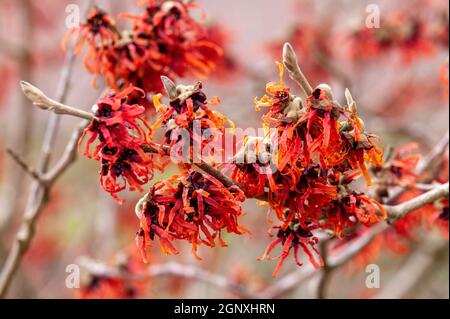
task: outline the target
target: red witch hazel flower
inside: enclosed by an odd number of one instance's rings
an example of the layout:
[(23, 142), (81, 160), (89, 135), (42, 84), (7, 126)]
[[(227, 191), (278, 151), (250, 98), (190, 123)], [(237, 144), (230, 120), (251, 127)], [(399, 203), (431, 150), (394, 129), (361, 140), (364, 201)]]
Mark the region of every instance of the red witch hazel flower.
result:
[(79, 27), (70, 29), (64, 38), (62, 44), (63, 48), (65, 48), (67, 42), (75, 32), (77, 35), (77, 40), (75, 44), (75, 49), (77, 53), (81, 51), (86, 43), (88, 43), (89, 49), (88, 56), (92, 54), (100, 47), (100, 48), (104, 45), (112, 43), (118, 40), (119, 34), (116, 29), (115, 25), (115, 21), (102, 10), (96, 7), (90, 13), (85, 23), (81, 23)]
[[(117, 193), (125, 189), (129, 186), (130, 190), (142, 191), (142, 185), (146, 184), (153, 176), (153, 167), (162, 168), (154, 163), (154, 155), (145, 153), (142, 147), (150, 143), (146, 131), (150, 131), (150, 127), (142, 116), (145, 112), (144, 107), (136, 104), (131, 105), (127, 104), (128, 96), (136, 91), (143, 94), (142, 90), (130, 86), (121, 92), (117, 93), (113, 91), (100, 99), (93, 109), (95, 118), (85, 130), (79, 142), (79, 148), (86, 138), (83, 155), (101, 161), (100, 182), (104, 189), (120, 202)], [(95, 141), (99, 142), (91, 148)]]
[(140, 221), (141, 227), (137, 234), (137, 238), (144, 260), (147, 260), (145, 249), (158, 236), (160, 245), (164, 254), (178, 254), (177, 249), (173, 246), (172, 241), (177, 240), (185, 240), (192, 245), (192, 251), (197, 259), (201, 259), (197, 253), (198, 246), (203, 245), (211, 247), (216, 246), (216, 239), (222, 248), (227, 245), (222, 238), (222, 232), (241, 234), (248, 232), (245, 228), (238, 224), (238, 218), (244, 214), (237, 202), (242, 201), (246, 198), (239, 188), (228, 189), (220, 182), (211, 176), (203, 175), (195, 170), (155, 184), (150, 191), (140, 202), (135, 209)]
[(160, 92), (162, 88), (159, 76), (182, 77), (192, 75), (198, 78), (204, 78), (214, 69), (216, 64), (221, 60), (222, 52), (218, 45), (209, 40), (206, 28), (190, 16), (190, 9), (198, 6), (193, 2), (176, 1), (147, 1), (146, 9), (143, 14), (137, 16), (126, 13), (120, 14), (121, 18), (131, 19), (133, 23), (132, 30), (128, 30), (121, 33), (116, 30), (114, 20), (98, 9), (93, 12), (87, 22), (83, 24), (78, 28), (70, 31), (66, 39), (77, 31), (78, 35), (76, 46), (78, 52), (85, 42), (89, 42), (89, 49), (84, 59), (87, 70), (96, 75), (103, 77), (107, 85), (117, 90), (130, 84), (141, 88), (146, 92)]
[[(167, 91), (170, 92), (171, 98), (169, 106), (163, 105), (160, 101), (161, 95), (154, 96), (153, 103), (157, 111), (161, 116), (152, 126), (152, 131), (156, 131), (161, 126), (165, 128), (165, 137), (161, 145), (164, 147), (168, 147), (170, 151), (175, 150), (176, 154), (171, 154), (176, 156), (175, 160), (179, 161), (179, 156), (188, 156), (192, 161), (186, 159), (184, 162), (191, 162), (200, 158), (205, 161), (209, 158), (223, 155), (219, 148), (205, 148), (210, 143), (221, 141), (227, 124), (233, 129), (233, 123), (220, 113), (214, 110), (210, 109), (209, 105), (216, 105), (220, 102), (216, 96), (209, 100), (203, 91), (201, 82), (189, 86), (181, 85), (175, 86), (175, 84), (167, 78), (163, 78)], [(189, 154), (179, 154), (187, 144), (189, 147)], [(176, 150), (175, 146), (184, 145)], [(207, 132), (211, 136), (205, 136)]]
[[(87, 20), (78, 27), (70, 29), (69, 31), (63, 39), (62, 44), (63, 49), (65, 49), (70, 38), (75, 35), (76, 39), (74, 46), (75, 53), (80, 53), (86, 44), (88, 45), (88, 49), (83, 61), (85, 66), (88, 71), (93, 73), (98, 74), (100, 68), (103, 63), (102, 58), (103, 54), (105, 54), (108, 48), (119, 40), (121, 34), (116, 30), (115, 21), (106, 12), (96, 7), (91, 12)], [(95, 86), (95, 77), (93, 82)]]
[(315, 268), (323, 267), (323, 261), (318, 251), (315, 246), (318, 242), (318, 240), (313, 234), (309, 228), (303, 229), (301, 226), (297, 225), (294, 229), (288, 228), (284, 230), (280, 227), (277, 226), (273, 228), (277, 230), (276, 239), (269, 245), (264, 254), (259, 260), (270, 259), (269, 255), (274, 248), (278, 245), (282, 245), (282, 251), (278, 263), (272, 275), (276, 277), (284, 261), (289, 255), (292, 249), (294, 252), (294, 258), (298, 266), (302, 265), (298, 258), (299, 249), (302, 249), (308, 256), (310, 261)]
[(211, 72), (215, 67), (215, 60), (218, 60), (222, 54), (222, 49), (209, 39), (207, 29), (190, 16), (190, 10), (200, 6), (194, 2), (174, 1), (159, 1), (149, 0), (146, 8), (146, 12), (141, 16), (135, 16), (127, 14), (121, 15), (130, 18), (134, 21), (133, 31), (136, 35), (136, 42), (150, 47), (149, 56), (157, 68), (162, 68), (166, 67), (175, 74), (181, 77), (190, 74), (198, 78), (203, 78)]

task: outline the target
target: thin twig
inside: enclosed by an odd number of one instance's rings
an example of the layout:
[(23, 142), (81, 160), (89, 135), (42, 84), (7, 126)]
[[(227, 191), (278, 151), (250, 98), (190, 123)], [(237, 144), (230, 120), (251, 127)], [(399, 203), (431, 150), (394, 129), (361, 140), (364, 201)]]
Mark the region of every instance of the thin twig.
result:
[(392, 206), (385, 206), (385, 208), (388, 213), (390, 222), (397, 220), (405, 216), (406, 214), (426, 205), (431, 204), (438, 200), (449, 196), (449, 183), (447, 183), (437, 187), (432, 190), (418, 196), (404, 203), (398, 205)]
[(19, 154), (15, 153), (12, 149), (8, 148), (7, 152), (16, 163), (29, 175), (34, 179), (40, 182), (41, 183), (45, 183), (43, 176), (32, 167), (26, 163), (26, 162)]
[(61, 115), (70, 115), (91, 121), (96, 118), (93, 114), (61, 103), (54, 100), (48, 97), (40, 90), (36, 87), (25, 81), (21, 81), (20, 84), (23, 92), (27, 98), (31, 100), (33, 104), (44, 110), (48, 110), (56, 114)]
[(419, 163), (417, 166), (417, 173), (420, 174), (424, 173), (425, 171), (429, 169), (431, 165), (435, 162), (436, 159), (440, 158), (448, 147), (449, 143), (449, 133), (447, 130), (447, 132), (444, 136), (433, 148)]
[[(65, 165), (60, 165), (60, 171), (54, 173), (54, 177), (44, 184), (39, 181), (36, 183), (30, 197), (29, 197), (24, 217), (20, 228), (0, 274), (0, 298), (4, 298), (11, 283), (12, 279), (18, 268), (23, 257), (28, 250), (29, 247), (34, 236), (36, 224), (37, 221), (47, 200), (48, 195), (51, 188), (56, 181), (56, 177), (59, 177), (69, 166), (74, 161), (65, 161)], [(80, 137), (86, 123), (82, 122), (74, 132), (71, 140), (78, 140)], [(72, 150), (66, 149), (66, 151), (62, 158), (72, 158), (66, 153), (72, 153)], [(76, 143), (72, 146), (76, 149)]]
[[(436, 161), (441, 158), (444, 153), (447, 149), (449, 144), (449, 132), (447, 132), (437, 143), (431, 150), (418, 164), (416, 170), (416, 174), (420, 176), (431, 168)], [(397, 200), (407, 189), (403, 187), (397, 187), (392, 190), (390, 195), (388, 199), (386, 200), (386, 204), (394, 204)]]
[(87, 126), (89, 122), (83, 121), (78, 124), (77, 128), (73, 131), (72, 135), (67, 145), (63, 154), (51, 170), (45, 175), (45, 179), (50, 183), (54, 183), (66, 170), (70, 165), (74, 163), (77, 157), (77, 147), (78, 141), (83, 131)]
[(139, 281), (151, 278), (165, 276), (171, 276), (204, 282), (221, 289), (227, 290), (236, 295), (243, 298), (255, 299), (263, 297), (257, 293), (248, 291), (245, 287), (234, 283), (228, 278), (224, 276), (204, 270), (193, 265), (186, 265), (174, 262), (170, 262), (163, 264), (157, 264), (149, 266), (146, 271), (134, 274), (125, 273), (117, 267), (111, 267), (87, 257), (80, 257), (77, 261), (79, 265), (88, 270), (91, 275), (120, 279), (128, 281)]
[[(35, 228), (37, 220), (48, 197), (49, 192), (55, 179), (50, 183), (41, 184), (41, 181), (35, 181), (32, 185), (30, 193), (25, 209), (23, 220), (0, 274), (0, 298), (4, 298), (23, 257), (27, 251), (34, 236)], [(46, 174), (51, 156), (51, 151), (54, 147), (55, 140), (58, 128), (59, 119), (55, 113), (49, 120), (41, 152), (41, 158), (36, 172), (40, 175)], [(69, 56), (63, 69), (58, 90), (60, 101), (63, 102), (67, 94), (74, 58)], [(81, 133), (78, 129), (76, 132)], [(64, 171), (67, 166), (63, 167)]]

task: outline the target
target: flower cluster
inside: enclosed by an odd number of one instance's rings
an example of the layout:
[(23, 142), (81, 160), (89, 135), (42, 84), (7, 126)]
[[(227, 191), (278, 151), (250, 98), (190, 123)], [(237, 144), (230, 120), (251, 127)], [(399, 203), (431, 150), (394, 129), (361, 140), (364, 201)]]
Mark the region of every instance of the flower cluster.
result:
[[(345, 231), (359, 222), (368, 225), (381, 221), (387, 216), (381, 204), (365, 195), (351, 189), (350, 182), (363, 175), (369, 185), (371, 181), (368, 166), (381, 166), (383, 155), (376, 136), (365, 131), (363, 121), (356, 115), (356, 104), (347, 91), (348, 104), (345, 108), (333, 100), (331, 89), (326, 85), (319, 85), (305, 101), (291, 94), (283, 83), (283, 69), (280, 64), (280, 83), (269, 83), (266, 88), (267, 96), (255, 101), (257, 108), (268, 107), (269, 111), (262, 117), (266, 127), (276, 127), (279, 146), (276, 154), (271, 155), (277, 159), (268, 163), (253, 162), (234, 165), (232, 175), (238, 183), (246, 186), (247, 195), (265, 197), (282, 225), (276, 227), (278, 231), (277, 239), (273, 242), (264, 256), (266, 257), (276, 244), (283, 244), (280, 262), (274, 272), (275, 276), (292, 247), (296, 256), (299, 246), (311, 257), (315, 241), (312, 237), (312, 230), (321, 229), (333, 232), (337, 237), (345, 236)], [(251, 138), (244, 143), (244, 150), (250, 142), (255, 143)], [(312, 265), (319, 266), (320, 262), (314, 261)], [(265, 147), (258, 147), (264, 151)]]
[(161, 168), (155, 161), (155, 156), (144, 151), (142, 147), (149, 144), (148, 134), (150, 127), (143, 117), (145, 111), (143, 106), (136, 104), (128, 104), (129, 96), (136, 92), (143, 94), (145, 93), (139, 89), (131, 86), (119, 93), (112, 91), (107, 94), (95, 105), (93, 110), (95, 118), (85, 130), (79, 141), (79, 148), (86, 139), (83, 154), (88, 157), (100, 161), (101, 165), (100, 176), (100, 182), (103, 188), (119, 201), (117, 193), (125, 189), (129, 186), (130, 190), (142, 191), (142, 185), (146, 184), (153, 176), (154, 167)]
[[(164, 139), (161, 144), (161, 152), (166, 154), (167, 148), (174, 161), (188, 163), (201, 159), (205, 161), (221, 155), (221, 147), (216, 147), (206, 148), (210, 144), (214, 144), (214, 142), (221, 142), (226, 124), (233, 128), (233, 123), (220, 113), (214, 110), (210, 109), (209, 105), (216, 105), (220, 102), (216, 96), (209, 100), (203, 91), (201, 82), (198, 82), (194, 85), (180, 85), (176, 86), (171, 82), (175, 97), (171, 99), (170, 104), (167, 106), (160, 102), (161, 95), (154, 96), (153, 103), (157, 111), (161, 116), (152, 126), (152, 131), (156, 131), (160, 127), (165, 127), (165, 132)], [(185, 152), (186, 148), (190, 151)]]
[(179, 253), (171, 241), (178, 240), (184, 240), (192, 244), (192, 251), (196, 258), (201, 259), (197, 254), (197, 250), (200, 245), (212, 247), (216, 246), (216, 241), (222, 246), (227, 246), (222, 237), (222, 232), (242, 234), (248, 231), (238, 223), (238, 219), (243, 213), (238, 203), (246, 198), (239, 188), (227, 188), (212, 176), (204, 175), (196, 171), (189, 171), (182, 175), (173, 177), (167, 180), (155, 183), (149, 192), (141, 201), (136, 210), (141, 227), (137, 234), (137, 240), (141, 249), (144, 260), (147, 260), (145, 250), (157, 236), (160, 246), (164, 254), (175, 254)]
[(163, 88), (159, 79), (163, 75), (171, 77), (192, 75), (198, 78), (203, 78), (210, 73), (221, 59), (222, 49), (215, 43), (209, 40), (207, 29), (190, 16), (190, 10), (198, 6), (194, 2), (149, 0), (144, 13), (138, 16), (126, 13), (121, 14), (120, 18), (131, 19), (133, 23), (132, 30), (121, 32), (117, 31), (114, 20), (101, 10), (96, 8), (90, 15), (87, 21), (77, 28), (70, 31), (64, 43), (73, 33), (77, 33), (76, 48), (79, 52), (86, 42), (89, 47), (84, 59), (84, 63), (88, 71), (98, 76), (102, 76), (107, 85), (117, 90), (130, 84), (141, 88), (146, 92), (160, 92)]

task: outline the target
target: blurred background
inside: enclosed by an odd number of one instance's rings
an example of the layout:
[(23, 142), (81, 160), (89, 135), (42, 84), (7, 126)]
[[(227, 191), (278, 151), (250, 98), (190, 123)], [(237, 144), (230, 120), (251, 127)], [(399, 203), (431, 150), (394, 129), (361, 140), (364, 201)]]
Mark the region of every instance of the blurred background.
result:
[[(344, 88), (350, 87), (368, 130), (380, 136), (386, 146), (398, 147), (411, 142), (417, 142), (424, 155), (448, 132), (448, 2), (443, 0), (387, 1), (373, 0), (369, 1), (233, 0), (198, 0), (207, 15), (206, 23), (220, 26), (226, 37), (226, 51), (230, 59), (222, 74), (203, 81), (207, 94), (220, 96), (221, 102), (217, 109), (232, 119), (238, 127), (260, 127), (260, 113), (254, 111), (253, 98), (264, 94), (265, 83), (278, 80), (278, 68), (274, 62), (281, 59), (281, 46), (286, 41), (292, 42), (298, 54), (300, 65), (313, 86), (325, 82), (331, 85), (338, 101), (343, 101)], [(49, 114), (36, 108), (20, 93), (19, 80), (30, 81), (54, 98), (65, 59), (59, 44), (66, 32), (66, 5), (74, 3), (84, 8), (89, 1), (23, 0), (0, 0), (0, 168), (0, 268), (4, 262), (23, 216), (32, 180), (5, 151), (9, 148), (36, 167)], [(135, 194), (125, 194), (127, 202), (121, 207), (101, 189), (98, 183), (98, 163), (81, 157), (56, 184), (38, 221), (36, 234), (15, 278), (9, 296), (16, 298), (79, 298), (81, 289), (66, 288), (67, 265), (76, 264), (81, 255), (115, 265), (119, 252), (134, 255), (134, 236), (140, 224), (134, 213)], [(182, 254), (165, 258), (155, 244), (150, 262), (156, 264), (172, 261), (201, 268), (221, 275), (254, 291), (262, 291), (276, 281), (270, 276), (276, 262), (257, 262), (268, 244), (266, 209), (257, 206), (252, 199), (244, 204), (245, 213), (242, 223), (252, 231), (252, 236), (226, 237), (229, 247), (222, 249), (199, 249), (203, 260), (198, 263), (190, 253), (190, 247), (178, 244)], [(363, 253), (333, 274), (328, 297), (353, 298), (374, 297), (392, 282), (419, 248), (427, 236), (448, 236), (435, 229), (414, 225), (417, 229), (414, 234), (401, 239), (402, 249), (387, 246), (389, 241), (379, 240)], [(448, 245), (446, 241), (433, 255), (424, 271), (411, 270), (412, 285), (398, 297), (426, 298), (449, 298), (449, 268)], [(150, 279), (144, 287), (138, 287), (139, 297), (210, 298), (237, 297), (233, 294), (200, 281), (164, 276)], [(76, 57), (66, 104), (88, 110), (102, 91), (91, 86), (92, 76), (83, 68), (82, 58)], [(364, 32), (368, 4), (375, 4), (380, 8), (381, 26), (377, 45), (370, 41)], [(139, 12), (143, 10), (133, 0), (96, 0), (96, 4), (114, 16), (121, 12)], [(56, 147), (52, 151), (52, 163), (59, 158), (78, 120), (64, 117), (57, 135)], [(295, 298), (314, 298), (315, 280), (309, 280), (288, 290), (282, 297)], [(365, 266), (374, 262), (381, 268), (381, 289), (368, 289), (365, 285)], [(300, 271), (292, 260), (287, 260), (279, 276)], [(86, 270), (82, 270), (82, 286), (93, 283)], [(398, 44), (391, 34), (404, 35), (407, 39)], [(173, 168), (156, 178), (163, 179), (177, 170)], [(184, 79), (178, 83), (192, 83), (195, 79)]]

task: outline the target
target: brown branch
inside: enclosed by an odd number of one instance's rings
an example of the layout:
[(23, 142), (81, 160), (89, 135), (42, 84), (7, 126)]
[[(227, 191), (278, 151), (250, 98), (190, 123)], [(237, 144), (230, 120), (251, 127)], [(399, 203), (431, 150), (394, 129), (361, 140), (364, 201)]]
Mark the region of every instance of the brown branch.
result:
[(204, 270), (193, 265), (185, 265), (174, 262), (170, 262), (163, 264), (157, 264), (149, 266), (146, 271), (134, 274), (125, 273), (117, 267), (112, 267), (86, 257), (80, 257), (77, 261), (79, 265), (88, 270), (91, 275), (102, 276), (109, 278), (114, 278), (129, 281), (138, 281), (156, 277), (167, 276), (171, 276), (204, 282), (220, 289), (226, 290), (242, 298), (255, 299), (263, 297), (257, 293), (251, 292), (241, 285), (235, 284), (228, 278), (224, 276)]
[(74, 163), (77, 157), (77, 149), (78, 141), (82, 134), (82, 133), (87, 126), (89, 122), (83, 121), (78, 124), (77, 128), (73, 131), (72, 135), (67, 145), (63, 154), (51, 170), (45, 175), (45, 179), (50, 183), (54, 183), (58, 179), (59, 179), (69, 166)]
[(16, 163), (29, 175), (34, 179), (40, 182), (45, 184), (45, 182), (43, 176), (37, 171), (32, 167), (26, 163), (26, 162), (19, 154), (15, 153), (12, 149), (8, 148), (7, 152)]
[[(50, 183), (43, 183), (37, 180), (33, 183), (31, 189), (25, 209), (23, 220), (0, 274), (0, 298), (5, 297), (12, 280), (19, 267), (21, 260), (27, 251), (34, 236), (36, 223), (47, 200), (49, 192), (56, 178)], [(41, 152), (41, 157), (39, 165), (36, 171), (40, 176), (44, 175), (47, 171), (52, 149), (53, 149), (57, 133), (59, 120), (56, 114), (49, 119), (49, 121)], [(69, 84), (74, 58), (69, 56), (67, 60), (61, 76), (59, 88), (58, 87), (60, 101), (63, 102), (66, 96)], [(64, 170), (68, 167), (66, 166), (62, 168)], [(76, 132), (80, 132), (78, 129)]]
[(448, 147), (449, 143), (449, 133), (447, 130), (447, 132), (444, 136), (433, 148), (419, 163), (417, 166), (417, 174), (421, 174), (427, 171), (434, 162), (442, 156)]
[[(442, 158), (442, 156), (448, 147), (449, 143), (449, 132), (447, 132), (437, 143), (432, 149), (418, 164), (416, 170), (417, 175), (420, 175), (424, 173), (429, 170), (438, 159)], [(386, 204), (393, 204), (407, 189), (403, 187), (396, 187), (391, 193), (389, 197), (386, 202)]]
[(399, 219), (403, 217), (407, 214), (418, 209), (419, 208), (429, 204), (431, 204), (438, 200), (449, 196), (449, 183), (438, 186), (437, 187), (406, 202), (398, 205), (392, 206), (384, 206), (389, 215), (389, 221), (392, 222)]
[[(17, 47), (13, 47), (11, 43), (5, 43), (6, 47), (12, 50), (10, 58), (14, 59), (12, 62), (16, 64), (18, 73), (20, 78), (29, 81), (32, 79), (32, 59), (34, 36), (34, 29), (31, 17), (32, 11), (31, 4), (31, 0), (21, 0), (16, 2), (18, 13), (18, 22), (21, 27), (21, 31), (19, 35), (21, 40)], [(9, 121), (3, 124), (8, 125), (7, 134), (8, 144), (19, 154), (27, 154), (30, 148), (31, 136), (34, 124), (33, 119), (33, 113), (29, 109), (29, 101), (18, 91), (17, 96), (16, 105), (10, 109)], [(24, 171), (9, 161), (5, 161), (4, 173), (4, 184), (6, 187), (1, 199), (2, 203), (2, 210), (0, 213), (0, 229), (6, 229), (10, 225), (11, 217), (17, 214), (22, 207), (23, 196), (22, 191), (25, 187)]]

